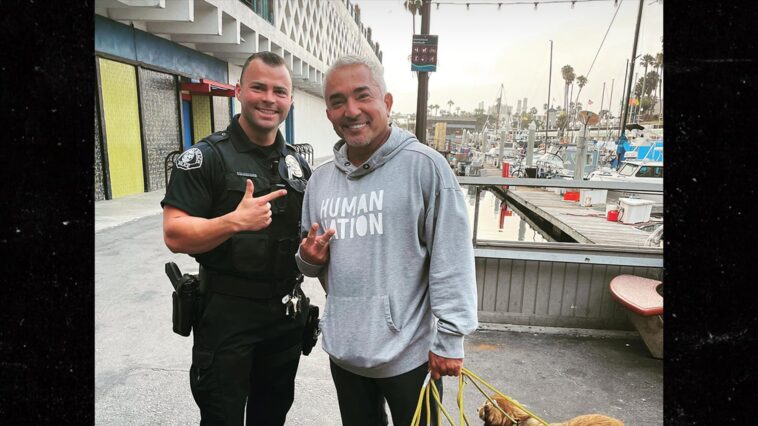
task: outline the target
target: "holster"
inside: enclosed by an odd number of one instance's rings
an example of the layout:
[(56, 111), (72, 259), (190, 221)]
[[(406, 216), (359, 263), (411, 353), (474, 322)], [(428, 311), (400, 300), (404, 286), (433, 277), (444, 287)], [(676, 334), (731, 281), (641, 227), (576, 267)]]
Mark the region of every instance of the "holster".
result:
[(305, 356), (309, 355), (312, 349), (315, 345), (321, 332), (319, 324), (319, 310), (318, 306), (310, 305), (307, 314), (306, 322), (304, 328), (303, 333), (302, 352)]
[(175, 290), (172, 294), (172, 315), (173, 331), (182, 336), (189, 336), (191, 331), (192, 327), (200, 316), (199, 311), (201, 300), (201, 295), (200, 282), (197, 275), (187, 274), (181, 274), (178, 268), (173, 262), (166, 263), (166, 272), (170, 279)]

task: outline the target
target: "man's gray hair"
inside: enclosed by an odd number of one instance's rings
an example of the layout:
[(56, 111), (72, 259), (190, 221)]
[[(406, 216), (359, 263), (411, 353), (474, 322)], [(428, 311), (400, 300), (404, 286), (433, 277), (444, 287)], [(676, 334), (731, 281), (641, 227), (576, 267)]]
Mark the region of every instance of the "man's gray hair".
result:
[(379, 87), (381, 91), (380, 95), (382, 96), (387, 93), (386, 85), (383, 74), (383, 66), (374, 60), (359, 56), (353, 55), (344, 55), (337, 59), (327, 70), (323, 82), (323, 87), (324, 97), (326, 97), (326, 82), (333, 71), (339, 68), (352, 65), (363, 65), (367, 67), (373, 80)]

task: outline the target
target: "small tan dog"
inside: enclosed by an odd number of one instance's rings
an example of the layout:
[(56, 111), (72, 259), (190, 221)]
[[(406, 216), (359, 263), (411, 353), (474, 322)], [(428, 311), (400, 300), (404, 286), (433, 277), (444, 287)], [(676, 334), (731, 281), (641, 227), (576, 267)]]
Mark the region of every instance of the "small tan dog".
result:
[[(484, 422), (484, 426), (542, 426), (543, 424), (504, 398), (496, 395), (491, 398), (498, 404), (500, 408), (516, 421), (515, 423), (495, 408), (488, 400), (480, 407), (478, 412), (479, 416)], [(604, 415), (596, 414), (591, 414), (587, 415), (582, 415), (561, 423), (551, 423), (551, 426), (624, 426), (624, 423), (619, 420)]]

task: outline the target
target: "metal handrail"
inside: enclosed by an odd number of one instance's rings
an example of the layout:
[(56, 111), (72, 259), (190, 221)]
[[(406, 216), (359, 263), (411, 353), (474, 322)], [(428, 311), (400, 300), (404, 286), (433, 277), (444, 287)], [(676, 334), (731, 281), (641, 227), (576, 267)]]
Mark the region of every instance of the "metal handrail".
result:
[(538, 187), (569, 188), (576, 189), (600, 189), (615, 190), (651, 193), (663, 192), (663, 184), (636, 182), (621, 182), (578, 180), (551, 179), (539, 178), (508, 178), (492, 176), (484, 177), (458, 176), (457, 179), (461, 185), (493, 186), (496, 185)]
[(297, 144), (292, 144), (292, 145), (298, 153), (300, 155), (311, 165), (313, 165), (314, 157), (313, 159), (314, 153), (313, 147), (307, 143), (301, 143)]

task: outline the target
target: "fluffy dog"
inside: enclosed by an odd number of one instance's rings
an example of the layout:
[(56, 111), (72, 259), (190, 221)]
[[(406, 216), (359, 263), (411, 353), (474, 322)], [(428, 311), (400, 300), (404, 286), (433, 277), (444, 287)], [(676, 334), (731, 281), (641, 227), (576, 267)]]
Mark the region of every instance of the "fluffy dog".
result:
[[(543, 424), (504, 398), (497, 396), (491, 397), (505, 413), (506, 412), (515, 422), (505, 416), (487, 400), (478, 410), (479, 417), (484, 421), (484, 426), (542, 426)], [(551, 423), (551, 426), (624, 426), (624, 423), (617, 419), (598, 414), (590, 414), (588, 415), (582, 415), (561, 423)]]

